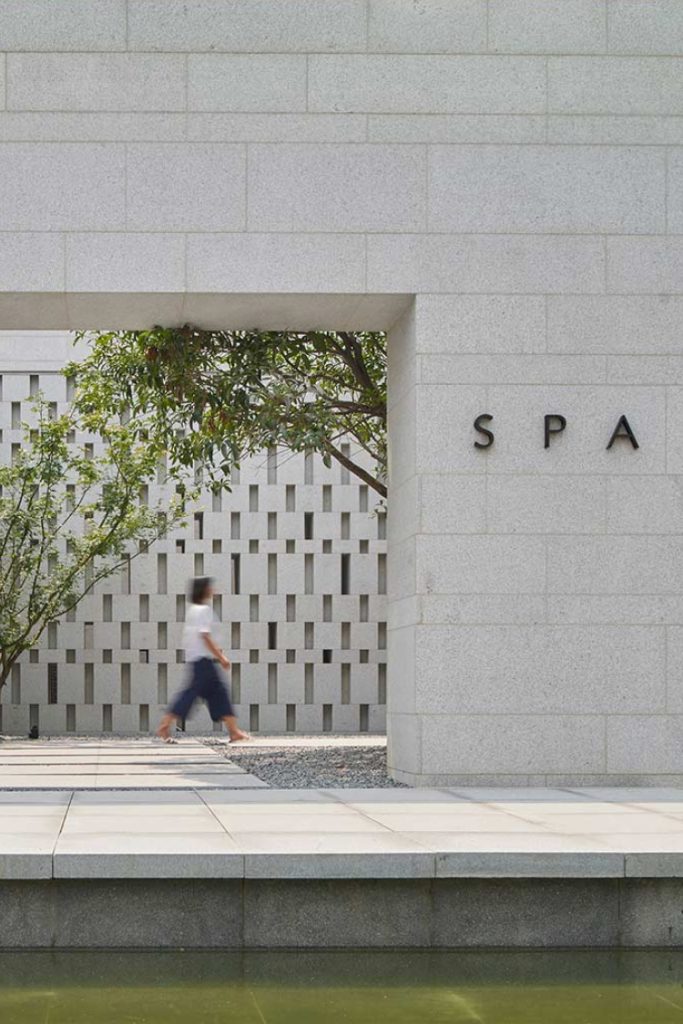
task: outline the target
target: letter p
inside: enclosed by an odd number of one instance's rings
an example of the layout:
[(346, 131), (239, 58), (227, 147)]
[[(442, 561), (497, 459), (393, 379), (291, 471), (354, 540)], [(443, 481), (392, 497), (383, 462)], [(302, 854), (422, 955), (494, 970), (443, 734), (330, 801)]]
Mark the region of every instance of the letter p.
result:
[(559, 414), (547, 414), (544, 418), (544, 449), (549, 448), (551, 436), (563, 432), (567, 424), (566, 418)]

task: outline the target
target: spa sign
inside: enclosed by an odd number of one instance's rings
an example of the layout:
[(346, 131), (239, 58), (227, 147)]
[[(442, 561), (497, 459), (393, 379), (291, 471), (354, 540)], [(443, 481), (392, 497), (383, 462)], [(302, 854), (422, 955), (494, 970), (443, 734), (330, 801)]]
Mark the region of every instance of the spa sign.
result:
[[(494, 444), (495, 438), (494, 431), (487, 426), (493, 422), (493, 415), (486, 413), (482, 413), (475, 418), (473, 426), (482, 439), (474, 440), (474, 447), (481, 449), (488, 449)], [(621, 440), (631, 445), (633, 449), (639, 449), (639, 444), (626, 416), (622, 415), (617, 422), (606, 446), (607, 450), (611, 449), (616, 442)], [(544, 449), (550, 447), (553, 436), (561, 434), (567, 426), (567, 419), (562, 414), (545, 414), (544, 419)]]

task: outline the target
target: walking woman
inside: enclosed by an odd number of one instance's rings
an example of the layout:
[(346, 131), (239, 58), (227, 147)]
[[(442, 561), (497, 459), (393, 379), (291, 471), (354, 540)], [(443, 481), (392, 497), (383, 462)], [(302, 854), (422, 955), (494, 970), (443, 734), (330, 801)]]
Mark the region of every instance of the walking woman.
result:
[(250, 738), (247, 734), (238, 728), (227, 687), (221, 678), (215, 664), (216, 658), (224, 670), (230, 669), (230, 662), (216, 643), (212, 635), (213, 615), (211, 605), (213, 593), (212, 580), (206, 576), (192, 580), (190, 596), (191, 603), (187, 611), (183, 637), (183, 643), (189, 674), (187, 685), (174, 699), (158, 728), (157, 735), (167, 742), (171, 742), (170, 729), (173, 723), (186, 718), (196, 699), (205, 699), (212, 721), (224, 721), (232, 742)]

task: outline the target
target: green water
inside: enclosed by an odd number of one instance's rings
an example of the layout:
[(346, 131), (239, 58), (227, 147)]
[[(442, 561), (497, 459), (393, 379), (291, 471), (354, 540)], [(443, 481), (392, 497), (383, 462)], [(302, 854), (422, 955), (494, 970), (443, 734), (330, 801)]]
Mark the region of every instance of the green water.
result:
[(204, 952), (32, 952), (0, 953), (0, 1024), (231, 1024), (485, 1024), (683, 1024), (683, 952), (381, 952), (360, 950), (351, 952), (258, 953)]

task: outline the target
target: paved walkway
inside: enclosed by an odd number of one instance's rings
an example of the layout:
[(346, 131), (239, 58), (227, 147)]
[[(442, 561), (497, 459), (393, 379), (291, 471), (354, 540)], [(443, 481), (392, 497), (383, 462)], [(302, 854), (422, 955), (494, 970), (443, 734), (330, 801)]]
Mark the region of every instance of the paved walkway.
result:
[(223, 753), (191, 739), (168, 745), (150, 740), (58, 740), (37, 743), (12, 741), (0, 744), (0, 878), (316, 878), (549, 877), (554, 878), (683, 877), (683, 791), (664, 788), (561, 790), (274, 790), (223, 758)]
[(267, 785), (225, 759), (223, 750), (212, 748), (194, 740), (184, 740), (170, 745), (154, 740), (56, 740), (46, 741), (11, 741), (0, 743), (0, 790), (56, 790), (189, 789), (193, 790), (210, 789), (258, 788)]
[(189, 739), (168, 747), (145, 741), (10, 743), (0, 745), (0, 878), (236, 878), (614, 877), (683, 877), (683, 789), (490, 789), (424, 790), (396, 789), (272, 790), (223, 759), (221, 754)]

